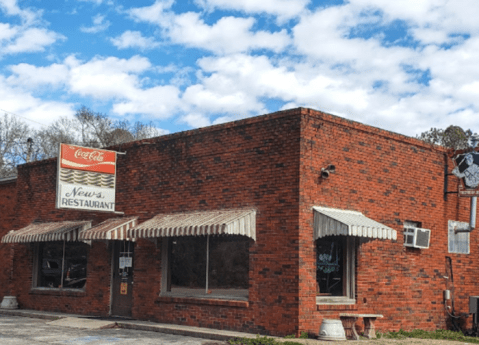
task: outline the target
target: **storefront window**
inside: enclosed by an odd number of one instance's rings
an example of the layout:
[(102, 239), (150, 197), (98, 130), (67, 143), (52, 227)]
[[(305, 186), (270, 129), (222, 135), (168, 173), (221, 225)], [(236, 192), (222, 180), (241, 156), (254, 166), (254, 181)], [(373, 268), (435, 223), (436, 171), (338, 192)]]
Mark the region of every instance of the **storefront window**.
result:
[(227, 235), (225, 236), (209, 236), (209, 244), (207, 237), (177, 237), (169, 240), (169, 274), (170, 280), (167, 288), (167, 292), (189, 295), (211, 295), (215, 297), (240, 298), (247, 297), (249, 265), (249, 237)]
[(341, 236), (332, 236), (319, 239), (316, 242), (317, 282), (317, 302), (341, 302), (354, 299), (354, 283), (355, 261), (354, 238)]
[(87, 259), (88, 245), (82, 242), (46, 242), (38, 244), (38, 252), (36, 266), (38, 267), (37, 272), (36, 287), (62, 288), (82, 288), (85, 286), (87, 274)]

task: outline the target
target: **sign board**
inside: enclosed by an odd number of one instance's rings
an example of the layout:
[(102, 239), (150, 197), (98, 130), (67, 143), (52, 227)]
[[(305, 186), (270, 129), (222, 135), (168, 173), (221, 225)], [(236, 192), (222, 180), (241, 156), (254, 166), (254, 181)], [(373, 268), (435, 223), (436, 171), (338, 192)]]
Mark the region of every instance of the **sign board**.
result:
[(62, 208), (97, 211), (115, 212), (116, 163), (116, 152), (112, 151), (89, 148), (66, 144), (60, 144), (58, 163), (56, 208)]
[(455, 166), (452, 172), (455, 176), (461, 179), (461, 184), (459, 187), (459, 195), (465, 197), (470, 197), (479, 196), (479, 192), (478, 188), (479, 184), (479, 153), (473, 151), (459, 154), (452, 158)]
[(461, 184), (460, 183), (458, 190), (459, 196), (464, 197), (478, 197), (479, 195), (479, 189), (465, 189), (463, 185)]
[(130, 267), (132, 267), (132, 257), (120, 257), (119, 260), (119, 268), (122, 269)]

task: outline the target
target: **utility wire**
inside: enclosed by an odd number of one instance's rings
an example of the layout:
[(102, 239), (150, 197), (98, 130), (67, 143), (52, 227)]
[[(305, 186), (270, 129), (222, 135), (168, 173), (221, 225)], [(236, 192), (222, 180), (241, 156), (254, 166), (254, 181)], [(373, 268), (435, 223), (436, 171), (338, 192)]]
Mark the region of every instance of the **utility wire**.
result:
[(25, 120), (30, 121), (34, 123), (38, 124), (45, 127), (49, 127), (48, 126), (44, 124), (37, 121), (33, 120), (30, 119), (19, 115), (9, 111), (5, 110), (1, 108), (0, 107), (0, 111), (1, 111), (8, 114), (13, 115), (13, 116), (21, 118)]

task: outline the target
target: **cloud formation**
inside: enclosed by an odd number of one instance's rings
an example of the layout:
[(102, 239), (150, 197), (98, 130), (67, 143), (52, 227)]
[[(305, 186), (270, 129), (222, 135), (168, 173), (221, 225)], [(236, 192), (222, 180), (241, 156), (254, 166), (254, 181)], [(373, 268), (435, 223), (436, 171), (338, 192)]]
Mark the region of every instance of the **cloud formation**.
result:
[[(471, 0), (436, 0), (392, 2), (377, 0), (358, 0), (322, 2), (311, 0), (275, 0), (255, 1), (197, 0), (186, 4), (171, 0), (158, 0), (147, 6), (128, 4), (116, 7), (99, 0), (86, 1), (72, 11), (80, 20), (75, 30), (83, 42), (69, 45), (76, 37), (67, 31), (47, 23), (40, 9), (24, 8), (13, 0), (0, 0), (0, 9), (7, 16), (18, 20), (0, 21), (0, 58), (25, 54), (45, 55), (41, 63), (30, 60), (18, 61), (10, 60), (0, 77), (4, 88), (0, 103), (2, 109), (8, 95), (16, 93), (30, 100), (27, 104), (47, 105), (70, 110), (74, 103), (89, 101), (107, 107), (107, 111), (118, 118), (138, 116), (190, 127), (204, 126), (295, 106), (311, 107), (372, 125), (412, 135), (433, 127), (444, 128), (453, 123), (468, 128), (479, 130), (478, 68), (476, 61), (479, 54), (479, 4)], [(60, 51), (59, 45), (69, 46), (70, 50)], [(47, 98), (45, 90), (54, 90)], [(92, 26), (81, 25), (92, 20)]]
[(93, 34), (107, 30), (110, 26), (111, 25), (110, 21), (106, 20), (104, 15), (98, 14), (92, 18), (92, 21), (93, 25), (91, 26), (85, 27), (87, 26), (81, 26), (80, 29), (82, 32), (87, 33)]

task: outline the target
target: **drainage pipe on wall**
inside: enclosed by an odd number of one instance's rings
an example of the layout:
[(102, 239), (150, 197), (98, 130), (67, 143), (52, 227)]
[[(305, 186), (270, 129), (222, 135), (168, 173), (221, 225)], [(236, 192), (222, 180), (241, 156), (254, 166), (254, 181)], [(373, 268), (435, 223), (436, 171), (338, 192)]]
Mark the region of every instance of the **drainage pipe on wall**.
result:
[(477, 197), (473, 197), (471, 198), (470, 207), (470, 222), (469, 222), (471, 231), (472, 230), (475, 229), (476, 223), (476, 217), (477, 201)]
[[(470, 228), (471, 230), (475, 229), (476, 223), (476, 217), (477, 201), (477, 197), (473, 197), (471, 198), (470, 209)], [(476, 134), (471, 137), (471, 142), (473, 150), (474, 152), (479, 141), (479, 136)]]

